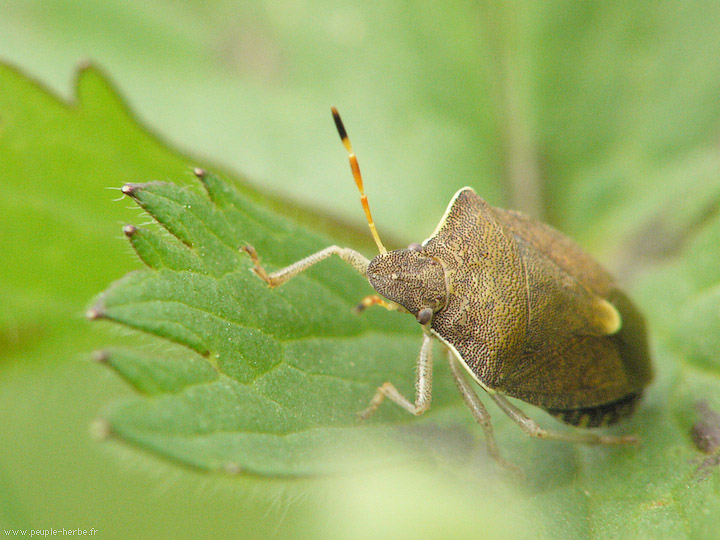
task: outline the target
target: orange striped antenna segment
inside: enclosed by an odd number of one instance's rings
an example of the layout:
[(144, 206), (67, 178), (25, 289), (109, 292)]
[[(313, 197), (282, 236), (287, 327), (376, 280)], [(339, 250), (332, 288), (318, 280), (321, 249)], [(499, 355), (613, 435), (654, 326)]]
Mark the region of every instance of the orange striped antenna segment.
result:
[(331, 108), (334, 121), (342, 142), (348, 153), (349, 160), (352, 173), (354, 179), (361, 196), (361, 201), (371, 233), (376, 244), (381, 254), (383, 254), (387, 252), (379, 237), (371, 214), (367, 198), (365, 192), (358, 162), (353, 150), (342, 121), (336, 107)]

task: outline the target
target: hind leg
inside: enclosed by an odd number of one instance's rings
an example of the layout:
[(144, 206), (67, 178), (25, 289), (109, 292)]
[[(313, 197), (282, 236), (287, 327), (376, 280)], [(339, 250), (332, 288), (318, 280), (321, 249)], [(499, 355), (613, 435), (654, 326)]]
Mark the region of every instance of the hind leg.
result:
[(503, 395), (493, 392), (489, 392), (490, 396), (495, 402), (524, 432), (530, 436), (544, 439), (555, 440), (592, 445), (605, 445), (638, 444), (640, 440), (635, 436), (614, 436), (576, 430), (570, 431), (558, 431), (546, 430), (540, 427), (537, 423), (518, 408), (507, 400)]

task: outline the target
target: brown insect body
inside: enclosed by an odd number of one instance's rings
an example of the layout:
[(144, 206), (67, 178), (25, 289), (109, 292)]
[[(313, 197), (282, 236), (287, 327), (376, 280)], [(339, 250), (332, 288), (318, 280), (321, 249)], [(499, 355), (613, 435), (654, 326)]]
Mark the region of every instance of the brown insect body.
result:
[(643, 320), (627, 297), (615, 287), (613, 279), (599, 264), (559, 231), (519, 213), (491, 207), (469, 187), (458, 191), (433, 235), (420, 246), (377, 255), (368, 266), (368, 279), (379, 294), (400, 305), (416, 316), (423, 307), (433, 310), (429, 331), (457, 355), (474, 379), (487, 390), (514, 397), (540, 407), (568, 423), (590, 427), (611, 423), (632, 412), (635, 402), (652, 377)]
[(652, 373), (643, 319), (628, 298), (617, 288), (611, 275), (572, 241), (549, 226), (512, 211), (491, 207), (470, 188), (459, 189), (433, 234), (423, 243), (388, 252), (379, 238), (366, 197), (358, 163), (337, 110), (333, 109), (335, 123), (347, 153), (369, 227), (380, 254), (371, 260), (351, 248), (331, 245), (273, 273), (265, 270), (253, 246), (242, 247), (253, 261), (252, 271), (272, 288), (283, 284), (328, 257), (338, 256), (366, 278), (379, 294), (363, 298), (359, 308), (377, 305), (413, 313), (424, 332), (416, 367), (415, 400), (407, 399), (389, 380), (381, 385), (359, 417), (368, 419), (387, 398), (415, 416), (429, 410), (432, 391), (433, 337), (446, 346), (450, 369), (464, 401), (485, 434), (489, 454), (507, 468), (515, 468), (500, 456), (488, 412), (465, 377), (461, 366), (482, 386), (499, 408), (530, 436), (584, 444), (633, 444), (639, 440), (633, 436), (615, 436), (581, 431), (563, 432), (544, 429), (504, 397), (511, 396), (542, 408), (566, 423), (586, 428), (612, 423), (632, 412)]

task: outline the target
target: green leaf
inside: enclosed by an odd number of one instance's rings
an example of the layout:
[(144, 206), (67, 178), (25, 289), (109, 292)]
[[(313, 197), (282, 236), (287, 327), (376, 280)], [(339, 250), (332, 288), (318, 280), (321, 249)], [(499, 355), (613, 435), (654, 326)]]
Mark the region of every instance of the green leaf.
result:
[[(339, 260), (328, 260), (273, 291), (250, 272), (250, 261), (237, 249), (246, 242), (256, 246), (269, 270), (280, 268), (332, 242), (261, 206), (212, 173), (199, 173), (202, 189), (163, 183), (127, 184), (122, 189), (164, 228), (125, 227), (125, 233), (148, 269), (129, 274), (100, 296), (89, 311), (92, 318), (111, 320), (193, 350), (178, 363), (179, 376), (166, 383), (169, 361), (161, 357), (136, 369), (141, 360), (109, 350), (101, 357), (144, 395), (117, 401), (103, 413), (110, 434), (145, 449), (196, 468), (267, 476), (301, 476), (334, 473), (370, 463), (424, 459), (447, 462), (449, 455), (466, 455), (479, 444), (479, 429), (472, 425), (442, 367), (436, 372), (433, 410), (417, 420), (395, 407), (385, 405), (371, 421), (360, 425), (355, 417), (380, 383), (391, 379), (405, 395), (412, 395), (412, 360), (417, 353), (419, 330), (411, 318), (378, 310), (359, 317), (351, 312), (358, 299), (371, 292), (364, 280)], [(718, 344), (705, 333), (719, 328), (716, 306), (718, 220), (712, 218), (680, 252), (678, 262), (644, 276), (639, 289), (653, 326), (664, 335), (654, 350), (659, 379), (635, 416), (623, 425), (643, 438), (644, 448), (587, 448), (529, 440), (497, 413), (494, 419), (506, 455), (515, 462), (534, 464), (527, 482), (543, 501), (556, 507), (552, 517), (569, 525), (565, 533), (576, 537), (609, 522), (618, 529), (632, 522), (636, 534), (684, 529), (682, 515), (693, 508), (704, 513), (717, 507), (690, 435), (697, 402), (702, 398), (716, 408), (717, 380), (700, 375), (693, 363), (716, 372), (713, 353)], [(673, 291), (686, 300), (686, 307), (667, 310)], [(693, 531), (703, 531), (714, 523), (710, 518), (693, 521)], [(458, 424), (457, 415), (463, 415), (464, 437), (448, 436)], [(446, 438), (445, 449), (437, 454), (438, 425)], [(198, 362), (206, 362), (213, 371), (194, 372)], [(690, 363), (677, 365), (676, 358), (689, 354)], [(539, 410), (528, 408), (543, 423), (548, 421)]]
[[(257, 246), (269, 268), (283, 266), (329, 243), (281, 217), (253, 206), (249, 200), (211, 173), (200, 173), (205, 193), (165, 183), (127, 184), (122, 189), (165, 228), (166, 233), (143, 227), (127, 226), (124, 231), (148, 270), (134, 272), (112, 285), (89, 309), (90, 318), (111, 320), (182, 345), (205, 358), (213, 376), (189, 353), (178, 362), (178, 374), (169, 380), (170, 361), (160, 356), (144, 363), (141, 356), (109, 350), (102, 353), (102, 361), (146, 395), (114, 405), (106, 414), (110, 432), (137, 445), (206, 470), (233, 468), (260, 475), (301, 475), (333, 471), (345, 466), (348, 448), (358, 447), (372, 429), (389, 442), (382, 418), (403, 426), (410, 420), (400, 411), (388, 406), (378, 416), (380, 421), (363, 427), (356, 418), (380, 384), (390, 377), (406, 392), (412, 392), (412, 359), (418, 352), (420, 332), (411, 319), (377, 311), (360, 316), (352, 312), (359, 299), (372, 291), (362, 278), (341, 261), (329, 261), (274, 291), (250, 272), (250, 260), (237, 249), (246, 242)], [(450, 381), (439, 380), (436, 407), (442, 408)]]
[[(105, 413), (110, 432), (134, 444), (195, 467), (272, 476), (318, 474), (346, 470), (349, 456), (355, 461), (432, 456), (431, 425), (452, 426), (442, 409), (459, 405), (446, 373), (437, 369), (434, 408), (419, 422), (395, 407), (381, 407), (377, 418), (360, 426), (355, 417), (381, 382), (392, 379), (405, 394), (412, 395), (411, 363), (417, 349), (419, 332), (411, 318), (379, 310), (359, 317), (351, 313), (357, 299), (370, 292), (364, 280), (338, 260), (322, 263), (273, 291), (249, 271), (251, 262), (237, 251), (238, 239), (263, 245), (263, 261), (273, 270), (321, 248), (329, 243), (281, 217), (254, 207), (230, 186), (209, 173), (201, 176), (206, 194), (161, 183), (127, 185), (122, 189), (171, 233), (149, 235), (142, 227), (125, 230), (143, 261), (182, 260), (187, 264), (172, 267), (151, 262), (153, 269), (132, 273), (101, 295), (90, 311), (93, 317), (113, 320), (183, 345), (203, 356), (214, 371), (195, 374), (179, 363), (181, 384), (161, 384), (170, 364), (162, 360), (146, 363), (143, 371), (114, 368), (147, 395), (118, 402)], [(680, 488), (689, 482), (704, 490), (690, 435), (694, 406), (700, 395), (719, 406), (711, 396), (716, 383), (699, 376), (692, 368), (670, 379), (668, 362), (678, 353), (669, 344), (656, 350), (660, 373), (659, 387), (627, 426), (643, 438), (644, 450), (556, 447), (554, 459), (548, 445), (522, 438), (509, 453), (515, 461), (528, 461), (534, 454), (531, 481), (552, 500), (564, 501), (568, 483), (575, 474), (582, 474), (581, 488), (598, 500), (623, 501), (622, 521), (636, 519), (640, 532), (679, 523), (681, 509), (691, 508), (695, 495)], [(707, 322), (696, 331), (696, 356), (717, 346), (704, 332), (717, 328), (717, 276), (712, 266), (720, 221), (714, 220), (686, 249), (677, 265), (683, 268), (684, 283), (672, 283), (683, 291), (700, 290), (681, 313), (680, 320), (691, 326), (697, 316)], [(621, 511), (615, 504), (601, 505), (603, 512), (581, 512), (598, 525)], [(653, 506), (669, 509), (657, 525), (643, 516)], [(507, 420), (496, 418), (501, 440), (511, 437)], [(104, 360), (113, 367), (125, 364), (108, 351)], [(153, 257), (146, 256), (146, 238), (153, 238)], [(672, 280), (679, 274), (670, 270), (656, 275)], [(655, 325), (675, 327), (675, 321), (657, 319)], [(674, 396), (672, 409), (665, 406), (667, 395)], [(606, 481), (608, 475), (625, 481)], [(545, 482), (554, 474), (550, 490)], [(699, 520), (694, 527), (710, 526)]]
[[(103, 536), (191, 537), (472, 538), (716, 538), (720, 513), (717, 456), (702, 453), (689, 434), (699, 418), (698, 401), (718, 408), (717, 221), (720, 63), (717, 2), (458, 2), (451, 5), (378, 3), (79, 2), (5, 2), (0, 19), (0, 51), (68, 99), (62, 100), (13, 68), (0, 67), (0, 248), (0, 414), (0, 521), (24, 528), (86, 522), (89, 509)], [(111, 325), (87, 325), (80, 318), (89, 297), (137, 266), (119, 231), (123, 224), (146, 222), (105, 187), (156, 180), (190, 181), (189, 168), (199, 164), (148, 133), (127, 110), (126, 102), (167, 141), (248, 174), (262, 194), (223, 174), (243, 196), (263, 256), (284, 238), (276, 227), (264, 232), (265, 213), (285, 215), (336, 242), (347, 231), (322, 214), (363, 222), (327, 110), (334, 103), (341, 108), (361, 161), (380, 234), (414, 242), (428, 236), (452, 192), (468, 183), (494, 204), (516, 206), (524, 190), (540, 192), (544, 215), (615, 269), (648, 319), (657, 378), (635, 416), (617, 430), (642, 436), (640, 449), (590, 449), (527, 439), (489, 403), (501, 449), (529, 475), (517, 490), (486, 460), (481, 434), (459, 402), (439, 358), (435, 402), (427, 418), (411, 418), (387, 405), (370, 424), (355, 424), (348, 405), (346, 426), (309, 445), (300, 440), (291, 450), (306, 466), (324, 461), (306, 453), (320, 447), (349, 457), (348, 472), (366, 456), (392, 463), (371, 475), (345, 474), (313, 481), (208, 475), (166, 461), (169, 447), (180, 464), (198, 453), (181, 439), (149, 445), (98, 444), (87, 437), (87, 426), (103, 403), (112, 402), (102, 415), (137, 401), (137, 426), (166, 420), (149, 406), (191, 388), (204, 388), (220, 377), (215, 365), (192, 349)], [(129, 239), (155, 272), (219, 273), (173, 235), (144, 224)], [(399, 328), (402, 367), (377, 370), (410, 392), (416, 345), (415, 325), (377, 310), (364, 315), (371, 339), (376, 317)], [(78, 58), (97, 59), (122, 85), (123, 99), (96, 69), (83, 69), (74, 85), (67, 84)], [(88, 351), (105, 345), (114, 374), (87, 365)], [(375, 350), (358, 360), (356, 343), (345, 339), (344, 364), (373, 361)], [(371, 253), (365, 229), (341, 242)], [(311, 217), (285, 207), (288, 199), (318, 208)], [(530, 406), (526, 411), (548, 428), (559, 425)], [(255, 454), (247, 470), (268, 466), (269, 458)], [(253, 310), (275, 309), (270, 297), (250, 304)], [(198, 464), (202, 471), (220, 467), (221, 457)], [(284, 397), (285, 387), (273, 385), (273, 398)], [(397, 449), (417, 445), (421, 456)], [(332, 281), (341, 298), (346, 284)], [(181, 327), (168, 330), (190, 340)]]
[[(356, 464), (381, 459), (401, 460), (433, 455), (433, 425), (453, 426), (443, 411), (449, 404), (458, 415), (458, 400), (443, 369), (437, 370), (433, 410), (422, 420), (411, 419), (395, 406), (382, 407), (375, 419), (361, 426), (355, 418), (379, 384), (389, 379), (408, 395), (412, 393), (411, 361), (417, 351), (419, 332), (411, 318), (380, 310), (356, 316), (351, 309), (370, 290), (362, 278), (338, 260), (328, 260), (273, 291), (249, 271), (251, 262), (236, 249), (246, 242), (260, 246), (264, 263), (271, 269), (281, 267), (330, 243), (286, 219), (257, 207), (212, 173), (200, 174), (205, 193), (164, 183), (126, 185), (123, 190), (166, 229), (164, 233), (128, 226), (125, 233), (149, 269), (130, 274), (99, 297), (90, 312), (93, 318), (109, 319), (174, 342), (197, 352), (178, 361), (178, 375), (167, 383), (171, 362), (161, 357), (144, 362), (136, 356), (107, 351), (102, 359), (146, 395), (116, 403), (104, 413), (110, 433), (166, 457), (200, 468), (272, 476), (323, 474), (347, 469), (349, 456)], [(635, 519), (637, 533), (678, 525), (684, 512), (693, 507), (698, 490), (707, 491), (690, 436), (695, 405), (702, 397), (718, 408), (716, 381), (698, 376), (697, 367), (718, 373), (716, 334), (720, 326), (717, 302), (720, 281), (713, 263), (720, 257), (717, 239), (720, 221), (715, 219), (685, 248), (679, 262), (656, 274), (642, 287), (679, 288), (688, 302), (674, 319), (651, 311), (651, 320), (657, 328), (675, 328), (682, 336), (662, 343), (656, 352), (660, 376), (658, 386), (628, 425), (644, 439), (644, 449), (562, 448), (563, 464), (558, 464), (545, 444), (524, 439), (509, 452), (512, 459), (526, 462), (534, 455), (531, 483), (559, 506), (584, 495), (564, 493), (572, 476), (582, 474), (580, 485), (593, 499), (624, 502), (599, 503), (601, 511), (580, 510), (595, 527), (620, 514), (616, 527)], [(672, 378), (670, 365), (678, 353), (687, 355), (690, 363)], [(658, 523), (646, 518), (647, 510), (655, 507), (667, 509)], [(510, 436), (507, 420), (496, 418), (501, 440)], [(662, 307), (663, 303), (645, 292), (645, 305)], [(700, 530), (711, 526), (712, 521), (697, 520), (692, 526)], [(673, 396), (671, 409), (665, 405), (667, 396)], [(551, 490), (544, 483), (554, 474)], [(689, 482), (696, 487), (689, 491), (682, 489)]]

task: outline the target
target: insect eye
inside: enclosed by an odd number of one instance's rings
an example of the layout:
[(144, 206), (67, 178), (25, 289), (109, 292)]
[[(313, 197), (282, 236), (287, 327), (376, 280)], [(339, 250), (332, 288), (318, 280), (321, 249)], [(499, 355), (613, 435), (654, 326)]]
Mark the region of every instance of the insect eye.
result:
[(433, 312), (431, 308), (426, 307), (420, 310), (417, 315), (417, 320), (421, 325), (425, 325), (431, 320)]

